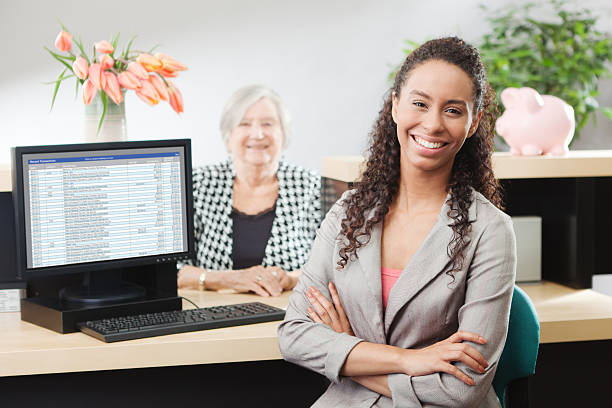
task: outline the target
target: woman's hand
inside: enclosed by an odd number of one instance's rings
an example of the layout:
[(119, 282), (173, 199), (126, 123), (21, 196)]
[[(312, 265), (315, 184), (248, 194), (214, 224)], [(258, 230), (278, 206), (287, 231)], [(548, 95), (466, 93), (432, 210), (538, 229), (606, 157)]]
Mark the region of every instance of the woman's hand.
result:
[(328, 288), (332, 298), (333, 304), (316, 288), (310, 287), (306, 292), (306, 296), (312, 306), (308, 308), (308, 316), (315, 322), (327, 325), (335, 331), (339, 333), (346, 333), (352, 336), (354, 335), (352, 328), (341, 303), (339, 296), (334, 284), (330, 281)]
[(297, 282), (290, 274), (281, 268), (276, 266), (266, 267), (266, 268), (278, 281), (280, 285), (283, 290), (290, 290), (294, 287)]
[(430, 374), (437, 372), (444, 372), (452, 375), (469, 385), (474, 385), (474, 380), (451, 363), (460, 361), (479, 373), (483, 373), (488, 364), (484, 358), (475, 348), (464, 342), (467, 341), (480, 344), (486, 343), (485, 339), (475, 334), (462, 331), (458, 331), (446, 339), (425, 348), (418, 350), (406, 350), (405, 358), (403, 359), (404, 373), (414, 376), (420, 376)]
[(239, 292), (247, 292), (251, 291), (263, 297), (278, 296), (282, 293), (283, 289), (280, 280), (282, 277), (280, 272), (271, 268), (265, 267), (261, 265), (257, 265), (252, 267), (224, 272), (218, 277), (223, 280), (220, 283), (220, 287), (233, 289)]
[[(288, 273), (278, 267), (265, 267), (261, 265), (250, 267), (251, 268), (224, 271), (212, 270), (207, 271), (205, 283), (205, 289), (213, 290), (230, 289), (240, 292), (254, 292), (259, 295), (264, 297), (275, 296), (279, 296), (284, 289), (292, 289), (297, 282), (297, 276), (292, 273)], [(199, 289), (199, 278), (204, 269), (188, 265), (180, 269), (177, 276), (177, 284), (179, 289)]]

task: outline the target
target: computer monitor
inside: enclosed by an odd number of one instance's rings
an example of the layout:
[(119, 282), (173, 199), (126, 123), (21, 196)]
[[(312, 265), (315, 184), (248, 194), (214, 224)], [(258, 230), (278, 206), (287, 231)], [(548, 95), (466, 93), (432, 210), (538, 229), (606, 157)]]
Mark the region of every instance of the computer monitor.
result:
[(145, 296), (144, 290), (136, 285), (122, 283), (121, 271), (131, 267), (171, 264), (192, 257), (194, 250), (190, 139), (126, 142), (17, 147), (12, 149), (13, 171), (13, 198), (15, 211), (17, 259), (17, 273), (24, 279), (76, 273), (84, 273), (83, 285), (78, 288), (63, 288), (61, 294), (62, 301), (94, 305), (124, 302)]

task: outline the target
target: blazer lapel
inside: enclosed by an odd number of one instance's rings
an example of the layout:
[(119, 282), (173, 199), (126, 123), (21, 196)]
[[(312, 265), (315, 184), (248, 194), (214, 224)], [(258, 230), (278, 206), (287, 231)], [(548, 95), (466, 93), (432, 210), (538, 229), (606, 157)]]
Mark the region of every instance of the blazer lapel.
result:
[[(366, 304), (371, 305), (375, 313), (376, 321), (371, 322), (373, 326), (380, 327), (379, 335), (381, 336), (378, 340), (384, 343), (385, 335), (385, 330), (383, 322), (382, 290), (381, 273), (381, 251), (382, 223), (377, 223), (372, 229), (369, 242), (357, 251), (358, 256), (357, 261), (360, 266), (365, 277), (365, 281), (373, 298), (366, 300)], [(373, 209), (369, 218), (373, 215)]]
[[(435, 224), (417, 251), (405, 267), (397, 281), (391, 289), (384, 318), (386, 334), (397, 313), (420, 292), (422, 288), (443, 272), (451, 260), (448, 254), (447, 248), (453, 234), (452, 230), (453, 220), (448, 215), (449, 207), (448, 202), (450, 194), (441, 209)], [(473, 201), (468, 211), (468, 221), (473, 222), (476, 218), (476, 206)]]

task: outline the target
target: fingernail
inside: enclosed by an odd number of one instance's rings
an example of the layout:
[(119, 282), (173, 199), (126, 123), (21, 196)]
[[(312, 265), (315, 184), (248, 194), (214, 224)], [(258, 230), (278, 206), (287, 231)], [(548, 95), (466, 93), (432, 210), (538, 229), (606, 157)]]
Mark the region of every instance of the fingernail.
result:
[(479, 338), (481, 342), (482, 343), (486, 343), (486, 339), (482, 337), (479, 337)]

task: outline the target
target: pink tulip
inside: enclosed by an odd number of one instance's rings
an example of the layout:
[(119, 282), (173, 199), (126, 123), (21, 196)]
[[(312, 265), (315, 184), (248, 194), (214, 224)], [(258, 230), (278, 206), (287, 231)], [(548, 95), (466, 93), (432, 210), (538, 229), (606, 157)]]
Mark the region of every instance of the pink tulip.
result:
[(159, 74), (166, 78), (174, 78), (178, 76), (178, 71), (170, 71), (163, 69), (157, 71)]
[(158, 94), (161, 100), (166, 101), (168, 100), (168, 91), (166, 85), (162, 79), (158, 76), (154, 74), (150, 74), (149, 77), (149, 81), (153, 86)]
[(171, 83), (169, 83), (168, 91), (169, 95), (169, 103), (174, 110), (179, 114), (183, 112), (184, 105), (182, 95), (178, 88), (177, 88)]
[(72, 38), (71, 34), (65, 31), (61, 31), (58, 35), (55, 41), (55, 47), (59, 50), (65, 52), (69, 51), (71, 48), (72, 42)]
[(133, 61), (128, 64), (128, 66), (127, 71), (128, 71), (134, 75), (139, 79), (143, 80), (147, 80), (148, 79), (148, 75), (147, 71), (143, 68), (143, 66), (138, 63)]
[(79, 79), (84, 80), (88, 77), (89, 66), (86, 59), (80, 56), (75, 59), (75, 60), (72, 66), (73, 71), (74, 73)]
[(97, 93), (97, 90), (95, 86), (90, 79), (87, 79), (83, 85), (82, 96), (84, 104), (89, 105)]
[(110, 68), (114, 66), (114, 62), (113, 58), (106, 54), (104, 54), (100, 59), (101, 70), (105, 70)]
[(98, 53), (106, 54), (110, 54), (114, 52), (114, 48), (112, 44), (106, 40), (102, 40), (94, 45), (95, 48)]
[(142, 81), (142, 86), (140, 90), (136, 91), (136, 95), (145, 102), (150, 105), (155, 105), (159, 103), (159, 96), (155, 90), (155, 89), (151, 83), (147, 81)]
[(178, 71), (182, 71), (187, 70), (187, 67), (181, 63), (177, 60), (171, 57), (166, 54), (160, 53), (156, 53), (155, 56), (157, 58), (161, 61), (163, 65), (162, 69), (172, 72)]
[(157, 58), (152, 55), (146, 53), (142, 53), (137, 57), (136, 61), (142, 65), (148, 72), (156, 71), (163, 68), (163, 63)]
[(104, 86), (104, 91), (118, 106), (123, 100), (123, 94), (120, 87), (118, 80), (114, 73), (110, 72), (106, 72), (104, 73), (106, 80)]
[(142, 87), (141, 80), (132, 73), (128, 71), (125, 71), (120, 73), (117, 77), (120, 85), (124, 88), (132, 90), (137, 90)]
[(100, 65), (96, 63), (90, 65), (89, 70), (89, 77), (91, 81), (98, 91), (99, 90), (103, 88), (103, 72)]

